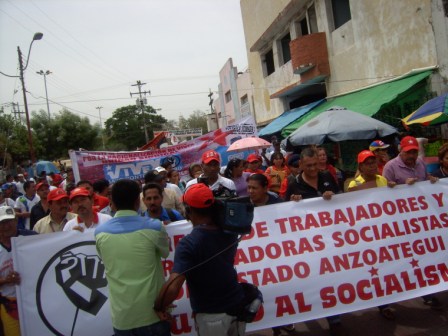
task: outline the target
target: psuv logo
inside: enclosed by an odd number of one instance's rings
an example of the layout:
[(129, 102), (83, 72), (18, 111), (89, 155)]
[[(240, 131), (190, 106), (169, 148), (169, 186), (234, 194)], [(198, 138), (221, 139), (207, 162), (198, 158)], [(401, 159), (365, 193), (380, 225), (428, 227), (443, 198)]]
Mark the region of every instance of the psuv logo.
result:
[[(36, 293), (36, 300), (39, 316), (48, 329), (56, 335), (80, 335), (97, 334), (96, 330), (104, 330), (104, 326), (98, 325), (102, 321), (109, 319), (109, 310), (104, 308), (108, 308), (107, 281), (105, 275), (105, 269), (101, 259), (95, 254), (95, 241), (85, 241), (68, 246), (55, 254), (44, 267), (38, 279)], [(55, 314), (55, 310), (61, 312), (63, 316)], [(110, 335), (114, 331), (110, 330)], [(56, 301), (58, 307), (55, 307)]]
[(134, 162), (115, 164), (109, 164), (103, 166), (104, 175), (106, 176), (108, 180), (114, 182), (120, 179), (140, 179), (144, 177), (145, 173), (154, 169), (152, 165), (146, 161), (139, 162)]

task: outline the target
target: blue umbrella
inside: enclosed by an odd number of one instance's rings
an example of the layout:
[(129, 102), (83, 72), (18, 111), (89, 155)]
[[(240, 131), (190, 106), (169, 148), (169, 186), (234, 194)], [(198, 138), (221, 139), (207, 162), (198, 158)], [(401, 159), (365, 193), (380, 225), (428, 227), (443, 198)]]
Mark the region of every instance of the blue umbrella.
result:
[(44, 171), (48, 174), (53, 172), (54, 173), (59, 173), (59, 171), (55, 165), (51, 162), (49, 161), (40, 161), (36, 163), (36, 171), (39, 176), (43, 170)]

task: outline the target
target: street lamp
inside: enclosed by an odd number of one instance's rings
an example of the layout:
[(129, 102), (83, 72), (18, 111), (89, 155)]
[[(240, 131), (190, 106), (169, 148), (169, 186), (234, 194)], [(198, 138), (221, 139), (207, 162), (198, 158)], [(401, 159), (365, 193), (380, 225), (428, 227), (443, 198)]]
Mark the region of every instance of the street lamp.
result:
[(27, 67), (29, 62), (31, 49), (34, 41), (42, 39), (43, 33), (38, 32), (34, 34), (33, 39), (30, 44), (27, 58), (27, 62), (24, 68), (23, 63), (22, 53), (19, 46), (17, 47), (19, 63), (20, 73), (20, 79), (21, 81), (23, 94), (26, 117), (28, 135), (28, 139), (30, 155), (31, 162), (35, 164), (36, 160), (33, 144), (30, 122), (29, 112), (27, 102), (26, 91), (24, 79), (24, 72)]
[(46, 98), (47, 108), (48, 116), (49, 120), (51, 118), (50, 113), (48, 97), (47, 86), (46, 80), (46, 76), (52, 73), (48, 70), (45, 71), (41, 70), (35, 73), (45, 76), (44, 77), (44, 82), (45, 86)]

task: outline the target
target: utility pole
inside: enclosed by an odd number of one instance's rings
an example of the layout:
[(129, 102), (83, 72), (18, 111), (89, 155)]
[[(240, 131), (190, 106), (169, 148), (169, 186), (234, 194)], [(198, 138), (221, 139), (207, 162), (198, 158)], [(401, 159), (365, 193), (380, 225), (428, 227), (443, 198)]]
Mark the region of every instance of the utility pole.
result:
[(30, 156), (31, 162), (34, 163), (36, 162), (35, 151), (34, 151), (30, 121), (29, 113), (28, 108), (24, 78), (24, 69), (22, 55), (20, 48), (21, 47), (17, 47), (19, 62), (20, 75), (20, 79), (22, 86), (23, 95), (24, 103), (26, 118), (26, 122), (28, 134), (28, 140)]
[(143, 95), (150, 94), (152, 93), (149, 91), (141, 91), (141, 87), (147, 84), (145, 83), (141, 83), (141, 81), (137, 80), (136, 84), (130, 85), (133, 86), (138, 86), (138, 91), (140, 92), (131, 93), (133, 92), (130, 93), (131, 97), (136, 94), (140, 95), (138, 96), (140, 97), (136, 100), (136, 104), (140, 109), (142, 114), (143, 120), (143, 124), (145, 135), (145, 139), (147, 144), (149, 142), (149, 138), (147, 129), (146, 125), (145, 106), (147, 103), (146, 97), (141, 96)]
[(23, 123), (23, 121), (20, 115), (26, 113), (20, 111), (19, 103), (16, 103), (12, 102), (12, 113), (14, 114), (14, 118), (22, 125)]
[(48, 116), (49, 120), (51, 118), (50, 113), (49, 105), (48, 94), (47, 89), (46, 76), (52, 73), (48, 70), (45, 71), (41, 70), (35, 73), (45, 76), (44, 77), (44, 82), (45, 86), (46, 98), (47, 108)]
[(103, 130), (103, 126), (101, 116), (101, 109), (103, 108), (102, 106), (99, 106), (95, 108), (98, 109), (99, 114), (100, 126), (102, 142), (103, 149), (105, 152), (105, 146)]

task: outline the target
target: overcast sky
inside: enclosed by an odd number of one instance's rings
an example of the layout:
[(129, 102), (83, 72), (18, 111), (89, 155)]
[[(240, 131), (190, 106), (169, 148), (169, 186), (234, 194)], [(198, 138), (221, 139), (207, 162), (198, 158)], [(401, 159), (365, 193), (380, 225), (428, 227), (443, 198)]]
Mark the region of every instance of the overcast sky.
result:
[[(239, 0), (10, 0), (0, 0), (0, 71), (9, 75), (19, 75), (17, 45), (26, 58), (34, 32), (44, 33), (42, 40), (33, 43), (29, 64), (25, 72), (29, 112), (46, 108), (44, 77), (35, 73), (40, 70), (53, 72), (47, 76), (48, 93), (51, 113), (57, 113), (65, 106), (78, 115), (89, 117), (92, 123), (99, 122), (97, 106), (102, 106), (101, 115), (103, 123), (119, 107), (134, 104), (137, 96), (131, 98), (129, 93), (138, 91), (137, 87), (130, 86), (138, 80), (147, 84), (141, 89), (152, 92), (147, 103), (157, 109), (163, 109), (158, 113), (169, 119), (176, 119), (181, 115), (187, 117), (195, 110), (209, 111), (207, 92), (218, 90), (219, 72), (228, 58), (233, 58), (234, 65), (241, 71), (247, 69), (247, 59)], [(11, 110), (10, 102), (19, 102), (23, 111), (23, 98), (19, 79), (0, 76), (0, 103), (8, 114)]]

